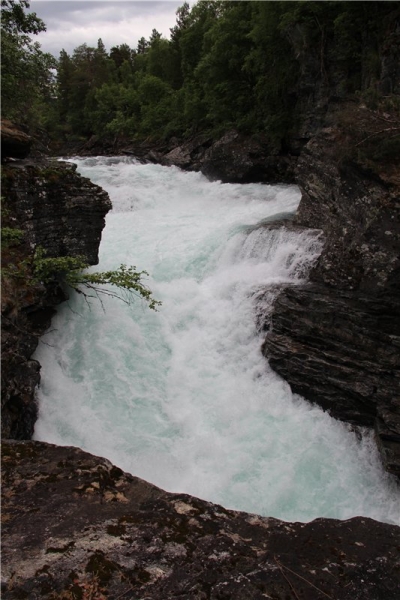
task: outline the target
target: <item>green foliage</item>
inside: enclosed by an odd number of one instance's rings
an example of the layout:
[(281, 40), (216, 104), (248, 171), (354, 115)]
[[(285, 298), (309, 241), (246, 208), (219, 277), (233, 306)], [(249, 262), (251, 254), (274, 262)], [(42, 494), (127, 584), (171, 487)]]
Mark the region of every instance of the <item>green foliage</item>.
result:
[[(167, 40), (154, 28), (148, 39), (141, 37), (135, 49), (123, 44), (115, 46), (108, 52), (100, 38), (95, 48), (82, 43), (71, 55), (62, 50), (58, 61), (56, 80), (52, 80), (51, 61), (27, 36), (43, 30), (46, 26), (35, 14), (26, 14), (27, 1), (2, 0), (3, 24), (3, 108), (8, 116), (28, 115), (57, 138), (63, 137), (69, 140), (84, 139), (93, 134), (107, 138), (164, 139), (205, 131), (216, 136), (233, 127), (248, 133), (260, 132), (266, 134), (278, 153), (295, 130), (298, 116), (304, 113), (304, 102), (298, 102), (299, 92), (304, 101), (306, 87), (310, 86), (310, 98), (318, 86), (340, 97), (361, 93), (370, 98), (367, 104), (372, 109), (382, 101), (378, 93), (382, 50), (387, 29), (386, 17), (396, 12), (391, 2), (313, 2), (200, 0), (191, 7), (185, 1), (176, 13), (176, 25), (170, 29), (171, 37)], [(299, 76), (303, 78), (299, 90)]]
[[(145, 271), (136, 271), (136, 267), (121, 264), (119, 269), (102, 272), (91, 273), (86, 270), (88, 265), (84, 258), (80, 256), (74, 257), (70, 256), (50, 258), (45, 256), (45, 252), (40, 248), (36, 250), (33, 262), (33, 269), (34, 279), (39, 282), (48, 283), (55, 281), (68, 286), (87, 297), (92, 297), (92, 291), (98, 299), (103, 295), (117, 298), (129, 304), (133, 296), (138, 296), (147, 302), (150, 309), (155, 310), (161, 303), (153, 298), (151, 292), (143, 282), (143, 278), (149, 274)], [(112, 286), (107, 288), (101, 286)]]
[(94, 132), (93, 124), (96, 120), (95, 114), (98, 108), (96, 98), (97, 90), (104, 85), (116, 83), (118, 78), (118, 73), (115, 61), (109, 57), (100, 38), (96, 48), (83, 44), (75, 49), (71, 58), (63, 49), (60, 54), (57, 73), (57, 101), (59, 116), (66, 134), (72, 134), (89, 135)]
[(110, 58), (114, 63), (118, 70), (124, 63), (128, 63), (132, 67), (133, 62), (135, 54), (135, 51), (130, 48), (128, 44), (123, 44), (119, 46), (112, 47), (110, 51)]
[(23, 240), (24, 231), (4, 225), (1, 229), (1, 242), (3, 253), (3, 263), (1, 271), (3, 283), (12, 281), (19, 285), (23, 282), (26, 289), (33, 289), (39, 284), (50, 284), (54, 283), (67, 286), (79, 293), (84, 295), (85, 299), (95, 297), (101, 301), (101, 296), (108, 296), (119, 299), (129, 305), (135, 296), (143, 299), (153, 311), (162, 303), (153, 298), (152, 294), (143, 281), (148, 274), (146, 271), (137, 271), (135, 267), (122, 264), (118, 269), (101, 272), (88, 272), (89, 265), (83, 256), (47, 257), (44, 248), (37, 247), (33, 256), (26, 256), (26, 251), (20, 245)]
[(55, 59), (49, 54), (42, 52), (39, 44), (32, 41), (29, 34), (36, 34), (46, 29), (42, 20), (37, 17), (35, 13), (26, 14), (24, 10), (29, 8), (29, 2), (23, 0), (19, 2), (12, 0), (1, 0), (1, 52), (2, 72), (1, 76), (2, 90), (2, 113), (3, 117), (16, 120), (27, 124), (34, 128), (40, 120), (42, 103), (49, 100), (53, 94), (53, 69), (56, 65)]
[(27, 0), (1, 0), (1, 12), (2, 28), (5, 32), (13, 34), (27, 34), (31, 33), (36, 34), (46, 29), (44, 22), (34, 13), (28, 14), (25, 13), (25, 9), (29, 9), (31, 3)]
[[(122, 263), (117, 270), (91, 273), (74, 271), (70, 273), (66, 280), (68, 284), (76, 290), (81, 291), (81, 285), (97, 294), (104, 294), (119, 298), (129, 304), (132, 295), (136, 295), (146, 301), (150, 309), (155, 310), (162, 304), (153, 298), (151, 292), (143, 283), (143, 277), (149, 274), (145, 271), (138, 272), (134, 266), (127, 266)], [(118, 289), (118, 292), (98, 287), (99, 286), (110, 285)]]
[[(5, 280), (8, 279), (23, 281), (29, 281), (30, 271), (28, 261), (21, 259), (21, 250), (24, 240), (24, 232), (12, 225), (12, 219), (10, 219), (10, 212), (8, 208), (2, 207), (2, 215), (3, 223), (1, 229), (1, 245), (2, 255), (1, 274), (4, 296), (7, 295), (4, 284)], [(5, 199), (2, 196), (2, 204)]]
[(61, 282), (69, 283), (68, 278), (75, 272), (87, 268), (87, 263), (82, 256), (73, 257), (71, 256), (48, 258), (43, 248), (37, 248), (33, 260), (33, 270), (35, 278), (42, 283), (49, 283), (56, 279)]
[(1, 245), (2, 249), (19, 244), (22, 240), (24, 233), (22, 230), (14, 228), (8, 227), (1, 227)]
[(195, 77), (199, 81), (204, 92), (204, 102), (208, 109), (207, 119), (213, 124), (224, 122), (229, 126), (237, 124), (240, 119), (250, 111), (253, 104), (253, 79), (250, 73), (244, 70), (244, 64), (252, 45), (249, 35), (251, 27), (251, 7), (249, 3), (237, 2), (228, 7), (224, 7), (224, 11), (203, 36), (203, 55), (194, 72)]
[[(200, 130), (214, 131), (216, 135), (233, 126), (249, 132), (262, 130), (276, 137), (278, 146), (290, 127), (293, 102), (286, 89), (294, 85), (298, 73), (288, 43), (279, 29), (285, 3), (236, 2), (201, 0), (191, 8), (186, 2), (178, 9), (176, 25), (171, 30), (171, 40), (166, 40), (155, 29), (148, 40), (141, 38), (135, 50), (126, 45), (112, 47), (109, 55), (101, 48), (78, 47), (70, 58), (63, 50), (60, 57), (57, 79), (59, 115), (67, 135), (88, 135), (92, 133), (103, 136), (167, 139), (172, 136), (190, 135)], [(107, 67), (107, 61), (112, 63), (112, 68)]]

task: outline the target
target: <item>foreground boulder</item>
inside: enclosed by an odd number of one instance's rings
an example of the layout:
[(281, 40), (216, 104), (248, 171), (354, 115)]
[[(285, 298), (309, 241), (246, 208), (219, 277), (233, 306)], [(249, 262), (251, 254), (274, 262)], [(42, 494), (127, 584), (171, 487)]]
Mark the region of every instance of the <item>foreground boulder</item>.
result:
[(187, 495), (167, 493), (152, 485), (123, 472), (103, 459), (95, 457), (76, 448), (60, 447), (38, 442), (6, 442), (3, 446), (3, 518), (2, 599), (7, 600), (19, 598), (90, 598), (94, 599), (141, 598), (160, 600), (178, 597), (183, 599), (260, 600), (264, 598), (318, 600), (325, 598), (348, 600), (397, 600), (400, 581), (398, 554), (400, 543), (400, 528), (360, 517), (344, 521), (318, 519), (308, 524), (283, 522), (278, 520), (229, 510)]

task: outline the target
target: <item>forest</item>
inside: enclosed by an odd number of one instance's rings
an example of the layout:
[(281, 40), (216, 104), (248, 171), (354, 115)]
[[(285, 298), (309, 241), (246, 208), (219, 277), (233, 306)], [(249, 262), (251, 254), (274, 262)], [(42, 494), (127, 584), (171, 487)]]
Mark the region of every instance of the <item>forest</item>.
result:
[(301, 60), (305, 53), (317, 64), (320, 77), (329, 89), (335, 78), (335, 95), (361, 97), (373, 107), (379, 96), (378, 83), (380, 72), (379, 50), (384, 42), (385, 18), (395, 8), (392, 2), (311, 2), (277, 2), (201, 0), (191, 6), (185, 1), (176, 13), (176, 23), (167, 40), (154, 28), (148, 40), (142, 36), (135, 47), (123, 44), (106, 49), (100, 38), (96, 47), (80, 44), (71, 55), (62, 49), (58, 59), (44, 52), (31, 37), (47, 28), (42, 20), (29, 11), (29, 1), (2, 0), (2, 115), (54, 140), (79, 141), (94, 135), (115, 140), (168, 140), (174, 137), (184, 139), (205, 132), (215, 138), (233, 127), (244, 133), (263, 132), (281, 149), (297, 126), (300, 108), (296, 105)]

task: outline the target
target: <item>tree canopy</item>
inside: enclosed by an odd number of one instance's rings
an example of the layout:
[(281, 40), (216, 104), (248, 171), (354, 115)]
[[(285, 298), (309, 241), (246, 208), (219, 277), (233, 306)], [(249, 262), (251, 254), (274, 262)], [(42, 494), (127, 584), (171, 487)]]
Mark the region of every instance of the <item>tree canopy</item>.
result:
[[(170, 39), (165, 38), (154, 28), (148, 39), (143, 37), (132, 47), (125, 43), (111, 48), (108, 52), (100, 38), (95, 48), (83, 43), (70, 55), (63, 49), (56, 66), (56, 78), (53, 82), (54, 60), (42, 52), (29, 36), (43, 30), (45, 25), (34, 13), (26, 15), (27, 1), (2, 0), (3, 96), (3, 113), (7, 116), (22, 116), (30, 113), (26, 106), (33, 104), (37, 115), (52, 131), (54, 137), (66, 139), (85, 138), (93, 134), (102, 137), (165, 140), (172, 136), (185, 137), (200, 131), (216, 135), (233, 127), (248, 133), (265, 132), (281, 148), (296, 126), (296, 95), (306, 52), (316, 69), (315, 75), (330, 84), (336, 79), (341, 81), (336, 90), (352, 94), (374, 90), (379, 76), (379, 49), (384, 42), (384, 16), (394, 9), (391, 2), (372, 1), (367, 3), (330, 1), (326, 2), (272, 2), (213, 0), (201, 0), (191, 6), (185, 1), (176, 12), (176, 23), (170, 30)], [(335, 64), (328, 76), (327, 66)]]
[(29, 125), (33, 128), (45, 122), (45, 113), (44, 104), (50, 105), (54, 98), (54, 70), (58, 63), (51, 54), (42, 52), (38, 43), (33, 41), (29, 34), (35, 35), (46, 29), (45, 23), (34, 13), (25, 13), (31, 4), (26, 0), (1, 0), (1, 55), (2, 113), (3, 117), (9, 118)]

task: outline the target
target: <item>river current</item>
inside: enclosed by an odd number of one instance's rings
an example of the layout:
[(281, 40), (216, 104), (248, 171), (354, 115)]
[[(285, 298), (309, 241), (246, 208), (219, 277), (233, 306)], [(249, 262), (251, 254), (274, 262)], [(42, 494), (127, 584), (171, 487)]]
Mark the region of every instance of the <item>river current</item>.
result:
[(39, 415), (35, 430), (35, 439), (63, 445), (72, 445), (107, 458), (124, 470), (173, 492), (185, 492), (232, 508), (293, 521), (308, 521), (318, 517), (347, 518), (358, 515), (400, 524), (398, 489), (393, 479), (383, 472), (372, 435), (365, 432), (361, 440), (346, 426), (292, 393), (289, 386), (270, 369), (260, 350), (264, 335), (257, 323), (260, 314), (267, 319), (280, 284), (303, 282), (322, 247), (316, 232), (301, 233), (258, 226), (295, 212), (301, 195), (295, 186), (239, 185), (209, 182), (203, 175), (155, 165), (142, 165), (129, 158), (97, 158), (75, 159), (79, 172), (108, 191), (114, 209), (108, 214), (100, 248), (100, 264), (92, 270), (116, 269), (122, 262), (150, 272), (145, 282), (162, 305), (157, 312), (149, 310), (139, 298), (129, 305), (113, 298), (92, 299), (89, 306), (82, 295), (74, 294), (63, 304), (34, 356), (42, 364), (42, 381), (38, 391)]

